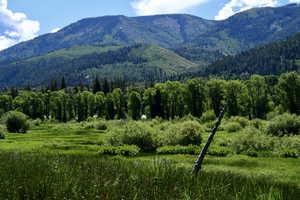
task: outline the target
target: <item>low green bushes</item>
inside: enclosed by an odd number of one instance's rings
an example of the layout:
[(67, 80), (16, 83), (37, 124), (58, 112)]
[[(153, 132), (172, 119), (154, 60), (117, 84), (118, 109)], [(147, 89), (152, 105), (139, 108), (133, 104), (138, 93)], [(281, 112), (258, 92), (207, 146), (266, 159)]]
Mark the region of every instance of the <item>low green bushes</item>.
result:
[(250, 122), (247, 118), (239, 116), (235, 116), (233, 117), (232, 117), (228, 120), (231, 122), (235, 122), (239, 123), (242, 128), (244, 128), (249, 125)]
[(202, 141), (202, 137), (201, 135), (204, 131), (204, 129), (198, 122), (194, 121), (186, 121), (186, 122), (174, 124), (169, 127), (165, 132), (160, 134), (160, 140), (162, 141), (162, 145), (180, 145), (184, 146), (191, 145), (200, 145)]
[(94, 127), (95, 129), (104, 131), (105, 130), (109, 129), (108, 128), (105, 122), (103, 121), (97, 121), (96, 123), (95, 121)]
[(270, 121), (268, 127), (267, 125), (266, 131), (268, 134), (281, 137), (285, 135), (300, 135), (300, 117), (292, 114), (285, 113), (285, 114), (277, 116)]
[(4, 119), (6, 126), (8, 132), (15, 133), (26, 133), (30, 126), (28, 121), (27, 120), (27, 116), (24, 114), (20, 112), (15, 111), (11, 111), (7, 113), (6, 113), (4, 117)]
[(36, 120), (32, 120), (31, 123), (32, 126), (40, 126), (42, 124), (42, 120), (40, 119), (34, 119)]
[(216, 116), (213, 110), (208, 110), (210, 111), (206, 111), (205, 114), (204, 112), (201, 118), (201, 121), (204, 122), (210, 122), (216, 120)]
[(135, 156), (140, 152), (140, 148), (134, 145), (126, 145), (122, 146), (101, 146), (100, 151), (99, 149), (99, 154), (102, 155), (112, 155), (129, 156)]
[(126, 145), (134, 145), (138, 146), (141, 150), (145, 152), (149, 151), (153, 151), (155, 150), (157, 146), (156, 142), (154, 138), (155, 134), (155, 130), (147, 124), (142, 122), (136, 122), (132, 121), (127, 124), (126, 124), (124, 128), (114, 129), (109, 138), (108, 141), (111, 145), (117, 146)]
[(237, 122), (227, 122), (223, 127), (223, 129), (227, 132), (231, 133), (233, 132), (237, 132), (241, 130), (242, 128), (242, 126)]
[(268, 151), (272, 151), (275, 145), (275, 141), (274, 138), (264, 134), (259, 130), (255, 128), (251, 127), (246, 127), (241, 133), (241, 134), (235, 136), (232, 140), (232, 141), (231, 145), (235, 153), (239, 154), (243, 152), (254, 151), (259, 152)]
[(103, 120), (98, 121), (94, 120), (93, 121), (89, 121), (84, 124), (84, 128), (87, 129), (93, 129), (100, 130), (104, 131), (108, 129), (108, 127), (105, 121)]
[(158, 125), (154, 125), (151, 123), (134, 121), (130, 121), (123, 127), (119, 128), (115, 128), (110, 131), (110, 136), (108, 139), (108, 143), (115, 146), (126, 145), (135, 145), (139, 147), (142, 151), (147, 152), (153, 152), (158, 147), (166, 146), (171, 145), (175, 146), (178, 145), (184, 146), (193, 145), (200, 145), (202, 140), (201, 134), (204, 132), (203, 127), (199, 123), (195, 121), (177, 122), (176, 123), (164, 122)]

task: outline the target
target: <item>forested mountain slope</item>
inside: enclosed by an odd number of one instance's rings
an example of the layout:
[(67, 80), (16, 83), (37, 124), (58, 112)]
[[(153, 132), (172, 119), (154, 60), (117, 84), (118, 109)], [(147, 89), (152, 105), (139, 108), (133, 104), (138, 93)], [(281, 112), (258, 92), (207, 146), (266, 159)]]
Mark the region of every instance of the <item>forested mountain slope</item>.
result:
[[(269, 7), (265, 8), (256, 8), (243, 12), (237, 14), (215, 25), (205, 33), (176, 49), (176, 52), (180, 55), (185, 56), (188, 48), (189, 53), (188, 57), (195, 61), (203, 62), (204, 61), (214, 61), (224, 55), (234, 55), (240, 52), (262, 45), (282, 40), (300, 31), (300, 5), (295, 4), (291, 4), (286, 6), (273, 8)], [(209, 59), (204, 55), (210, 55)]]
[(227, 77), (240, 77), (243, 73), (244, 75), (251, 74), (271, 75), (273, 74), (277, 75), (285, 72), (292, 71), (300, 71), (300, 33), (295, 35), (284, 41), (274, 43), (257, 48), (252, 49), (241, 53), (235, 56), (228, 56), (223, 59), (217, 61), (206, 68), (202, 73), (204, 75), (219, 75)]
[(60, 79), (65, 76), (69, 84), (89, 83), (93, 81), (95, 77), (113, 79), (120, 78), (130, 81), (157, 80), (186, 71), (196, 71), (197, 65), (184, 58), (179, 56), (173, 52), (163, 48), (151, 45), (143, 44), (138, 44), (131, 46), (112, 46), (108, 47), (86, 46), (78, 46), (53, 52), (42, 56), (35, 57), (12, 63), (4, 67), (0, 68), (0, 85), (5, 86), (16, 86), (29, 84), (34, 86), (47, 84), (52, 80)]

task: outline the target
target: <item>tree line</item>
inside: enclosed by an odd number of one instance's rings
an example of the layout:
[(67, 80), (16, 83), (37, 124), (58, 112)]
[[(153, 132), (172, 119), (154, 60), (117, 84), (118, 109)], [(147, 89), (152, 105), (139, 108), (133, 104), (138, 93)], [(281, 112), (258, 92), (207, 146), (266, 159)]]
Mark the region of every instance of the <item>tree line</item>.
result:
[(154, 118), (159, 117), (165, 119), (171, 119), (188, 115), (192, 115), (196, 117), (200, 117), (207, 111), (213, 111), (214, 115), (218, 116), (224, 104), (228, 104), (228, 116), (245, 116), (250, 119), (257, 118), (266, 118), (267, 114), (272, 111), (285, 112), (300, 114), (300, 75), (295, 72), (291, 72), (276, 76), (265, 76), (253, 75), (249, 80), (233, 80), (211, 79), (196, 78), (188, 80), (184, 82), (176, 81), (170, 81), (148, 85), (128, 86), (121, 88), (111, 88), (109, 84), (104, 82), (104, 86), (96, 79), (91, 87), (77, 86), (79, 87), (66, 87), (62, 79), (62, 87), (56, 90), (46, 89), (32, 89), (28, 88), (22, 90), (12, 89), (4, 91), (0, 94), (0, 115), (12, 110), (16, 110), (22, 112), (33, 119), (48, 119), (53, 118), (61, 122), (66, 122), (71, 120), (84, 121), (91, 117), (96, 117), (110, 119), (120, 119), (131, 118), (135, 120), (139, 120), (143, 114), (150, 118)]

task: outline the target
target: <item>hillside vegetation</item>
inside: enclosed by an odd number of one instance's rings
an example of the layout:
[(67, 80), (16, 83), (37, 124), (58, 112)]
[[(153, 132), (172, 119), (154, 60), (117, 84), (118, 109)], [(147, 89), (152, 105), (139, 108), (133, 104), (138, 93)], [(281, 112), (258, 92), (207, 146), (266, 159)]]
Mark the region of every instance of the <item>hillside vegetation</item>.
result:
[(204, 70), (203, 75), (207, 75), (210, 74), (232, 78), (239, 77), (242, 75), (256, 74), (267, 75), (278, 75), (285, 72), (292, 71), (299, 71), (300, 69), (299, 63), (300, 55), (300, 34), (298, 33), (287, 40), (280, 42), (267, 45), (247, 51), (241, 53), (235, 56), (228, 56), (215, 62), (209, 66)]
[[(126, 80), (138, 82), (146, 80), (161, 79), (165, 79), (169, 76), (187, 71), (196, 71), (197, 67), (194, 63), (180, 56), (169, 50), (156, 46), (144, 44), (129, 46), (111, 46), (107, 47), (89, 46), (77, 46), (67, 49), (60, 50), (41, 56), (31, 58), (10, 64), (5, 67), (0, 68), (0, 84), (4, 86), (8, 85), (24, 85), (29, 84), (34, 86), (39, 85), (46, 85), (52, 80), (56, 80), (62, 77), (67, 77), (68, 83), (74, 85), (82, 82), (89, 83), (97, 77), (102, 78), (115, 79), (121, 77)], [(47, 74), (45, 77), (45, 71)]]

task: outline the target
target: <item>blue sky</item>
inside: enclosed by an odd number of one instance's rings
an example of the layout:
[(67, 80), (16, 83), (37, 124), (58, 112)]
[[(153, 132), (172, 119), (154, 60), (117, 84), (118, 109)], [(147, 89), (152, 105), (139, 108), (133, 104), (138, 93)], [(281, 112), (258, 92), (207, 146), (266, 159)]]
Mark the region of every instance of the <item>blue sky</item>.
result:
[(186, 13), (196, 15), (203, 18), (221, 20), (226, 18), (238, 12), (255, 7), (274, 6), (279, 6), (294, 2), (300, 2), (300, 0), (84, 0), (86, 1), (78, 0), (0, 0), (0, 51), (19, 42), (28, 40), (42, 34), (57, 30), (71, 23), (87, 17), (93, 17), (107, 15), (119, 15), (134, 16), (160, 14), (173, 13)]

